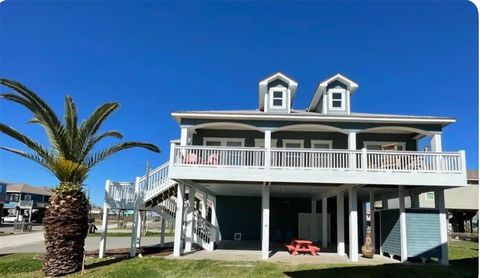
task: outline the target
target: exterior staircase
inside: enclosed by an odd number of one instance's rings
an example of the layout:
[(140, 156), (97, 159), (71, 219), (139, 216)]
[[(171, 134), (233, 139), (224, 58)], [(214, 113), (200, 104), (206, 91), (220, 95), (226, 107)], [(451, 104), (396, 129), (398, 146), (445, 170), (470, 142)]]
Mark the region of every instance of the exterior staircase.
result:
[[(170, 179), (168, 173), (169, 167), (169, 163), (165, 163), (150, 171), (144, 177), (137, 177), (136, 182), (114, 182), (107, 180), (106, 187), (105, 205), (114, 209), (130, 209), (136, 211), (152, 211), (158, 214), (167, 222), (171, 224), (175, 224), (177, 205), (177, 191), (178, 183)], [(217, 230), (212, 223), (202, 216), (198, 210), (194, 210), (193, 215), (193, 243), (204, 249), (213, 250), (213, 245)], [(189, 204), (187, 198), (184, 204), (184, 219), (186, 219)], [(186, 235), (186, 224), (182, 229), (182, 236)], [(202, 197), (196, 192), (196, 199), (201, 201)]]

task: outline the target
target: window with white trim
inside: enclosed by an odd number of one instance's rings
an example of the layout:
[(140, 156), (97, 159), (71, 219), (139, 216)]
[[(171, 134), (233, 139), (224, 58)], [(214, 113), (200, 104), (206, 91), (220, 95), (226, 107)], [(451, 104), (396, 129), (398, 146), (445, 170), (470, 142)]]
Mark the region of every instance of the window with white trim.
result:
[(433, 192), (427, 192), (425, 195), (425, 199), (428, 200), (434, 200), (435, 198), (435, 193)]
[(343, 89), (330, 89), (329, 92), (329, 110), (345, 110), (346, 102), (346, 91)]
[(204, 137), (203, 140), (203, 145), (206, 146), (220, 146), (239, 147), (243, 147), (244, 145), (245, 139), (243, 138), (224, 138), (208, 137)]
[[(258, 138), (254, 139), (255, 141), (255, 147), (264, 148), (265, 146), (265, 140), (263, 139)], [(277, 146), (277, 139), (271, 139), (271, 148), (276, 148)]]
[(311, 148), (316, 149), (332, 149), (332, 141), (330, 140), (311, 140)]
[(287, 92), (286, 88), (280, 87), (282, 88), (271, 88), (269, 93), (270, 97), (270, 108), (275, 109), (285, 109), (286, 107), (286, 98)]
[(388, 142), (370, 141), (367, 141), (363, 142), (364, 147), (369, 150), (383, 150), (382, 146), (385, 146), (396, 145), (396, 150), (400, 151), (404, 151), (406, 148), (406, 143), (404, 142)]
[(283, 147), (286, 148), (303, 148), (304, 146), (304, 140), (286, 139), (284, 139), (283, 142)]

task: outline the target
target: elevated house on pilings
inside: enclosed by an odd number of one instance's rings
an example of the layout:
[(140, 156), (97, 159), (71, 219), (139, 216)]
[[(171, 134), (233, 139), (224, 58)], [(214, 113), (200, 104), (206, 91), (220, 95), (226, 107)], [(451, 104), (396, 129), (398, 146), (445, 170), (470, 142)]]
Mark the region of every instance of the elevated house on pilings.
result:
[[(302, 110), (294, 109), (293, 101), (299, 84), (284, 73), (278, 72), (260, 81), (258, 85), (258, 108), (253, 110), (211, 111), (187, 111), (171, 113), (180, 128), (180, 140), (171, 141), (170, 160), (134, 182), (122, 183), (106, 181), (105, 216), (110, 208), (131, 208), (135, 210), (131, 254), (135, 255), (145, 211), (154, 211), (162, 216), (163, 228), (165, 221), (175, 224), (174, 256), (180, 256), (191, 251), (195, 247), (212, 251), (234, 241), (238, 247), (256, 242), (262, 258), (269, 259), (273, 242), (287, 242), (293, 238), (308, 239), (319, 244), (322, 250), (336, 250), (339, 256), (347, 255), (351, 261), (358, 261), (359, 251), (367, 232), (366, 209), (372, 203), (393, 198), (399, 198), (399, 208), (389, 208), (386, 202), (372, 214), (370, 221), (373, 242), (376, 254), (389, 255), (403, 261), (413, 258), (438, 258), (440, 263), (447, 264), (447, 223), (444, 193), (445, 188), (466, 186), (465, 151), (445, 151), (442, 147), (442, 134), (445, 127), (455, 122), (453, 118), (444, 117), (356, 113), (350, 108), (359, 85), (347, 77), (337, 74), (319, 83), (307, 108)], [(435, 208), (422, 208), (417, 200), (420, 193), (435, 191)], [(106, 240), (106, 223), (105, 219), (99, 256), (104, 255)], [(419, 147), (419, 140), (428, 141), (429, 150)], [(410, 198), (410, 207), (404, 204)]]

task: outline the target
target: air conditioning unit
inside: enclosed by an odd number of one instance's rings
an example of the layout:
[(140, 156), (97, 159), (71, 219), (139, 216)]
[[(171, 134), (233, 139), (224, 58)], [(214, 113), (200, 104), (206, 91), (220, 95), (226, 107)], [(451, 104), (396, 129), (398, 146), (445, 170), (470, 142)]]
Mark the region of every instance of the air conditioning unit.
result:
[(242, 240), (242, 234), (240, 233), (234, 233), (234, 240), (238, 240), (236, 241)]

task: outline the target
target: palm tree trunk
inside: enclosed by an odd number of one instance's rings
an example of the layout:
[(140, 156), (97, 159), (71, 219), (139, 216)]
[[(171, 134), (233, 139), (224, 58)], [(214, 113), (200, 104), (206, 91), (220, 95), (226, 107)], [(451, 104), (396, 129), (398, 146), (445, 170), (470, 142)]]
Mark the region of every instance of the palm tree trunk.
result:
[(46, 276), (60, 276), (76, 272), (81, 270), (82, 266), (85, 239), (87, 235), (88, 227), (88, 209), (89, 203), (84, 193), (80, 190), (72, 190), (68, 191), (56, 191), (49, 200), (49, 204), (44, 219), (44, 232), (46, 247), (46, 255), (44, 261), (44, 272)]

